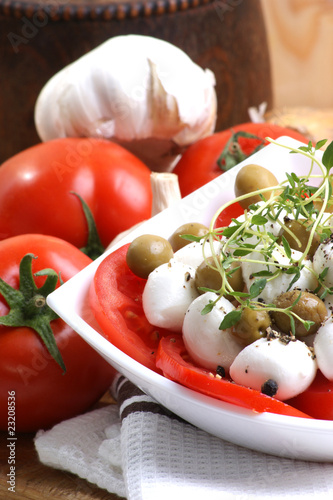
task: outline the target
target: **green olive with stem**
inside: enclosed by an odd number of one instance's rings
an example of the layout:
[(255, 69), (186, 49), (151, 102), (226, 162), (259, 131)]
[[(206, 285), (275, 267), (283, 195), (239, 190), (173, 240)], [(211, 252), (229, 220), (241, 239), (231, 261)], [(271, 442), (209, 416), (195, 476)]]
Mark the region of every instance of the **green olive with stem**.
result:
[[(274, 304), (277, 308), (285, 310), (289, 308), (296, 315), (304, 321), (314, 322), (313, 323), (308, 330), (303, 322), (296, 318), (294, 319), (295, 325), (295, 337), (304, 337), (316, 333), (318, 329), (327, 316), (327, 310), (323, 301), (317, 296), (311, 292), (296, 290), (291, 290), (281, 294), (275, 299)], [(278, 328), (283, 332), (289, 334), (291, 331), (291, 322), (289, 317), (285, 312), (272, 310), (271, 313), (272, 318)]]
[(239, 320), (232, 328), (232, 333), (239, 344), (245, 347), (259, 339), (265, 337), (267, 328), (271, 326), (271, 319), (268, 311), (261, 307), (256, 308), (244, 307), (241, 313), (241, 316)]
[[(222, 275), (216, 267), (214, 257), (211, 256), (204, 260), (197, 268), (195, 276), (195, 283), (199, 293), (204, 293), (206, 292), (200, 288), (206, 288), (215, 291), (219, 291), (222, 286)], [(234, 291), (243, 291), (244, 285), (240, 264), (236, 261), (233, 261), (229, 267), (225, 272), (227, 273), (227, 280), (229, 284)], [(229, 300), (233, 299), (232, 295), (228, 294), (224, 296)]]
[(186, 223), (177, 228), (169, 238), (168, 240), (172, 246), (174, 253), (178, 250), (192, 242), (184, 238), (181, 236), (188, 235), (192, 235), (200, 238), (205, 236), (209, 231), (208, 227), (203, 224), (195, 222), (189, 222), (191, 223)]
[[(311, 230), (310, 226), (312, 222), (306, 219), (299, 219), (295, 220), (287, 219), (285, 222), (285, 227), (288, 228), (282, 231), (279, 241), (281, 241), (281, 237), (284, 236), (289, 245), (292, 249), (297, 250), (303, 253), (306, 249), (309, 241), (310, 232)], [(319, 234), (315, 232), (313, 236), (309, 250), (307, 254), (310, 259), (312, 258), (314, 254), (320, 243), (320, 238)]]

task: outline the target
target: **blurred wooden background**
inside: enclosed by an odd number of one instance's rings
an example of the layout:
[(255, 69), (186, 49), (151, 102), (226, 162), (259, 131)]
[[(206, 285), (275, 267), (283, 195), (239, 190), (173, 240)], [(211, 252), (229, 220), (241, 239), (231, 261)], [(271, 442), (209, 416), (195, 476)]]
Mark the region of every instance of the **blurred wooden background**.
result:
[(265, 119), (280, 125), (296, 128), (314, 142), (323, 139), (328, 139), (327, 146), (333, 138), (333, 0), (261, 0), (262, 8), (265, 21), (271, 64), (271, 70), (273, 101), (273, 109), (266, 113)]
[(270, 49), (274, 99), (274, 105), (279, 108), (286, 106), (310, 106), (322, 108), (333, 107), (333, 0), (261, 0), (267, 31), (268, 44)]

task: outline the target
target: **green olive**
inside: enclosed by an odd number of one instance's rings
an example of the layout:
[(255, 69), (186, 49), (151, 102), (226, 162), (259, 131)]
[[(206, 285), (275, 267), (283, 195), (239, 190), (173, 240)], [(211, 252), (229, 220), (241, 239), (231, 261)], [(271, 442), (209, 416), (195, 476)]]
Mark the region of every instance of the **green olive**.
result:
[[(278, 181), (272, 172), (261, 166), (253, 164), (249, 164), (241, 168), (236, 177), (234, 190), (237, 197), (252, 193), (254, 191), (278, 185)], [(257, 203), (262, 200), (259, 195), (254, 195), (239, 201), (239, 203), (245, 210), (252, 204)], [(262, 194), (268, 200), (271, 196), (273, 191), (268, 191)]]
[[(233, 261), (230, 267), (226, 270), (228, 274), (227, 280), (230, 285), (234, 291), (241, 292), (244, 288), (244, 284), (241, 266), (239, 262), (235, 261)], [(230, 298), (232, 297), (228, 296), (225, 298), (232, 299)]]
[[(295, 333), (296, 337), (304, 337), (308, 335), (316, 333), (318, 329), (327, 316), (327, 311), (324, 302), (318, 297), (312, 293), (298, 290), (293, 290), (280, 294), (273, 303), (279, 308), (284, 309), (291, 307), (291, 311), (305, 321), (311, 321), (315, 323), (307, 330), (302, 322), (295, 317)], [(272, 318), (279, 329), (285, 333), (290, 333), (291, 329), (290, 317), (282, 311), (272, 311), (271, 314)]]
[(210, 289), (215, 291), (219, 291), (222, 285), (222, 277), (220, 273), (216, 268), (215, 262), (213, 257), (209, 257), (201, 263), (196, 270), (195, 279), (195, 284), (200, 294), (201, 293), (205, 293), (205, 291), (200, 289), (201, 287)]
[[(215, 262), (213, 257), (207, 257), (198, 267), (196, 271), (195, 280), (196, 287), (197, 287), (200, 294), (205, 292), (199, 288), (206, 288), (217, 291), (221, 289), (222, 283), (222, 277), (220, 273), (216, 268)], [(228, 275), (227, 280), (231, 287), (236, 291), (242, 291), (244, 287), (241, 268), (238, 262), (234, 261), (227, 270)], [(229, 295), (225, 296), (230, 300), (233, 298)]]
[[(283, 230), (282, 234), (289, 244), (292, 249), (297, 250), (303, 253), (307, 246), (309, 240), (310, 228), (309, 230), (310, 221), (303, 219), (299, 219), (297, 220), (289, 220), (285, 222), (285, 226), (290, 230), (292, 234), (285, 230)], [(308, 252), (308, 257), (312, 258), (314, 254), (320, 243), (320, 236), (316, 233), (315, 233)], [(293, 235), (299, 240), (300, 246), (293, 236)]]
[(245, 346), (250, 344), (257, 340), (266, 336), (266, 332), (267, 328), (271, 325), (271, 321), (269, 313), (264, 309), (254, 309), (246, 307), (242, 311), (240, 319), (232, 328), (232, 333), (236, 339), (239, 344)]
[(127, 264), (134, 274), (142, 278), (147, 278), (150, 273), (156, 268), (161, 265), (168, 262), (173, 256), (173, 251), (170, 243), (165, 238), (155, 235), (145, 234), (134, 239), (127, 250), (126, 260)]
[[(318, 211), (321, 210), (323, 203), (323, 199), (318, 198), (314, 200), (313, 204), (314, 206)], [(332, 213), (333, 211), (333, 200), (331, 196), (330, 199), (329, 199), (326, 207), (325, 208), (325, 212), (328, 213)], [(333, 176), (331, 175), (329, 175), (328, 179), (330, 183), (332, 190), (333, 188)]]
[(181, 237), (183, 235), (191, 235), (196, 236), (201, 238), (207, 234), (209, 230), (204, 224), (198, 223), (192, 222), (194, 223), (188, 223), (184, 224), (174, 231), (174, 233), (169, 237), (169, 241), (172, 247), (174, 252), (182, 248), (192, 242), (189, 240), (187, 240)]

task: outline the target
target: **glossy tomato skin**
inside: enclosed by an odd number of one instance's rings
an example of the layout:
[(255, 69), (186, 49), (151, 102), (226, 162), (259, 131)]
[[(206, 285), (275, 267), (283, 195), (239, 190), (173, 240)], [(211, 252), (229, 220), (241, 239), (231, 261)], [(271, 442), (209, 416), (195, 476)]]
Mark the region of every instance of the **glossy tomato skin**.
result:
[(198, 366), (191, 360), (187, 352), (181, 335), (176, 336), (172, 335), (171, 336), (162, 338), (159, 344), (157, 359), (157, 365), (162, 371), (166, 377), (182, 384), (189, 388), (229, 403), (249, 409), (259, 413), (264, 412), (268, 412), (291, 416), (295, 416), (305, 418), (311, 418), (306, 414), (281, 401), (263, 394), (258, 391), (234, 383), (229, 379), (220, 377), (208, 370)]
[[(65, 374), (51, 356), (35, 331), (25, 327), (15, 328), (0, 326), (0, 350), (1, 354), (0, 373), (0, 428), (6, 431), (8, 424), (8, 416), (7, 407), (9, 394), (15, 394), (15, 427), (17, 432), (29, 432), (47, 428), (63, 420), (79, 414), (88, 409), (105, 393), (114, 376), (114, 369), (74, 331), (62, 319), (55, 319), (51, 324), (54, 335), (66, 367)], [(61, 274), (61, 278), (65, 282), (91, 262), (90, 258), (68, 242), (52, 237), (40, 235), (20, 235), (0, 242), (0, 277), (16, 289), (19, 285), (19, 263), (26, 253), (33, 253), (37, 258), (32, 260), (32, 269), (33, 273), (46, 268), (51, 268)], [(9, 306), (0, 295), (0, 316), (7, 314)], [(35, 284), (39, 287), (43, 284), (45, 277), (36, 277)]]
[(166, 330), (158, 329), (149, 323), (144, 314), (142, 306), (142, 294), (146, 280), (138, 277), (130, 270), (126, 262), (126, 255), (129, 243), (111, 253), (102, 261), (97, 270), (90, 288), (89, 299), (90, 305), (97, 321), (102, 329), (105, 337), (118, 348), (134, 359), (153, 371), (159, 371), (155, 364), (157, 350), (160, 338), (170, 333)]
[(80, 248), (85, 247), (87, 240), (87, 225), (80, 201), (71, 191), (78, 193), (88, 205), (93, 214), (102, 244), (106, 247), (117, 234), (150, 217), (152, 200), (150, 180), (150, 170), (136, 157), (120, 146), (109, 141), (86, 138), (62, 138), (39, 144), (23, 151), (4, 162), (0, 168), (0, 240), (20, 234), (33, 233), (47, 234), (61, 238)]
[[(259, 140), (243, 138), (239, 138), (239, 144), (246, 155), (252, 154), (256, 148), (262, 144), (262, 140), (268, 137), (275, 139), (282, 136), (288, 136), (307, 144), (308, 140), (305, 136), (291, 129), (267, 123), (244, 123), (235, 126), (202, 139), (191, 145), (185, 152), (175, 167), (173, 171), (178, 177), (181, 193), (183, 197), (194, 191), (223, 173), (217, 162), (233, 133), (242, 131), (257, 136)], [(265, 140), (264, 144), (269, 144)]]
[(314, 381), (307, 391), (288, 401), (288, 403), (292, 405), (299, 410), (307, 413), (316, 419), (333, 420), (333, 381), (328, 380), (319, 370)]

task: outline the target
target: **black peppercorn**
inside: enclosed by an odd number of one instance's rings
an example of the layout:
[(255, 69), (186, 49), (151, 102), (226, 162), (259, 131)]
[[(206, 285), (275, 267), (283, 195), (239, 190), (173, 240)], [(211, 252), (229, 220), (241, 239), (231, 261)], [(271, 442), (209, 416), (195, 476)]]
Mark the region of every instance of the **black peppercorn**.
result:
[(225, 377), (226, 373), (225, 374), (225, 370), (222, 366), (218, 365), (216, 369), (216, 374), (222, 377), (223, 378)]
[(262, 393), (271, 397), (272, 397), (277, 393), (278, 389), (278, 385), (276, 381), (272, 379), (269, 379), (263, 383), (261, 387), (261, 391)]

